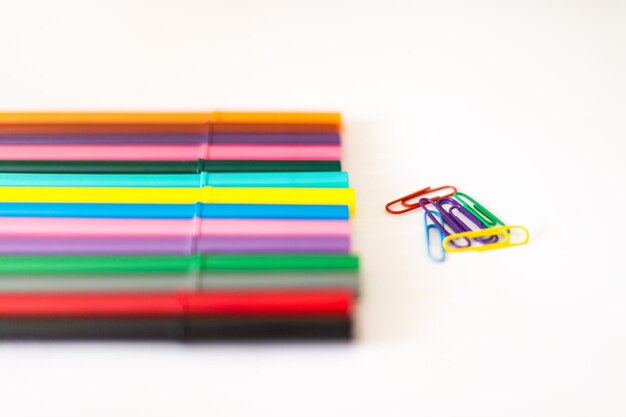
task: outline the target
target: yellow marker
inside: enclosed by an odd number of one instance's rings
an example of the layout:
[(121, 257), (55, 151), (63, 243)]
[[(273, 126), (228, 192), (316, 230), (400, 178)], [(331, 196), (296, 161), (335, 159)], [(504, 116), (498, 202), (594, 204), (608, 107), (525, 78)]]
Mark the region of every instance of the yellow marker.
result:
[[(451, 252), (482, 251), (498, 249), (508, 247), (517, 246), (525, 244), (529, 241), (529, 231), (523, 226), (516, 225), (511, 227), (507, 225), (472, 231), (453, 234), (446, 237), (443, 242), (443, 245), (446, 251)], [(476, 238), (493, 236), (496, 235), (501, 235), (505, 236), (505, 239), (491, 244), (486, 244), (478, 246), (471, 246), (459, 248), (451, 246), (450, 242), (456, 239), (463, 238)], [(510, 233), (511, 230), (520, 230), (524, 232), (525, 238), (519, 242), (511, 242)]]
[(94, 203), (144, 203), (167, 204), (193, 204), (197, 202), (210, 203), (269, 204), (347, 205), (352, 214), (355, 207), (355, 194), (354, 189), (348, 188), (220, 188), (213, 187), (193, 188), (133, 188), (61, 187), (57, 188), (43, 187), (0, 187), (0, 202), (42, 202), (69, 203), (73, 202)]

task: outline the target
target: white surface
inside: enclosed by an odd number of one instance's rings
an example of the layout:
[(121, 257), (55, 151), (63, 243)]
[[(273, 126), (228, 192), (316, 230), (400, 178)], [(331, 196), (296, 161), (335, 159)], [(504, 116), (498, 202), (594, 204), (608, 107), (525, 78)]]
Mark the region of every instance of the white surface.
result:
[[(117, 1), (4, 1), (0, 3), (0, 108), (6, 110), (167, 110), (264, 109), (341, 110), (345, 116), (345, 165), (358, 192), (359, 211), (355, 221), (355, 247), (362, 256), (364, 293), (359, 314), (359, 339), (352, 345), (227, 345), (187, 346), (172, 344), (0, 344), (0, 416), (318, 416), (322, 415), (499, 416), (624, 416), (626, 412), (626, 275), (623, 268), (624, 201), (626, 114), (626, 4), (622, 1), (522, 1), (518, 2), (342, 1)], [(423, 186), (452, 183), (469, 192), (507, 221), (526, 225), (533, 235), (528, 246), (488, 253), (451, 256), (443, 266), (430, 263), (424, 255), (422, 214), (393, 217), (383, 212), (385, 202)]]

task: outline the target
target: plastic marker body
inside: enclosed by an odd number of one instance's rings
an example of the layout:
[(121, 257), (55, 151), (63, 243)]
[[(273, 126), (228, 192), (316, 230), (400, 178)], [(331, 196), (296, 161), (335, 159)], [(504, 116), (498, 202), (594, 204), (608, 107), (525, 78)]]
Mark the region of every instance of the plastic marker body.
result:
[(146, 292), (197, 290), (252, 290), (265, 291), (275, 289), (290, 290), (341, 289), (357, 294), (359, 263), (357, 257), (339, 254), (281, 254), (255, 255), (239, 254), (235, 255), (205, 255), (185, 256), (177, 255), (69, 256), (0, 256), (0, 292), (45, 292), (122, 292), (136, 290)]
[(0, 275), (7, 276), (26, 275), (30, 276), (41, 275), (121, 275), (184, 274), (195, 271), (211, 274), (216, 273), (282, 272), (305, 271), (341, 271), (346, 272), (359, 270), (359, 259), (353, 255), (333, 254), (305, 255), (272, 255), (196, 255), (192, 256), (174, 255), (161, 255), (79, 256), (0, 256)]
[(332, 161), (341, 159), (341, 147), (336, 145), (213, 145), (209, 146), (189, 145), (81, 145), (13, 145), (0, 143), (0, 158), (4, 160), (132, 160), (159, 161), (187, 161), (200, 159), (211, 160), (320, 160)]
[(48, 217), (93, 218), (144, 218), (167, 219), (187, 219), (196, 217), (209, 218), (236, 219), (291, 219), (314, 220), (346, 220), (350, 217), (348, 207), (344, 205), (314, 205), (254, 204), (147, 204), (99, 203), (0, 203), (0, 217)]
[[(271, 340), (282, 341), (349, 341), (352, 337), (352, 318), (348, 316), (339, 317), (261, 317), (195, 317), (191, 318), (163, 317), (138, 318), (128, 317), (121, 318), (117, 317), (20, 317), (0, 318), (0, 340), (9, 340), (46, 341), (51, 340), (119, 340), (146, 341), (159, 340), (189, 342), (200, 341), (266, 341)], [(28, 298), (36, 303), (37, 299)]]
[(312, 161), (258, 160), (250, 161), (234, 160), (212, 161), (201, 160), (189, 161), (99, 161), (90, 160), (80, 161), (59, 160), (55, 161), (41, 160), (0, 160), (0, 172), (9, 173), (97, 173), (134, 174), (148, 173), (153, 174), (214, 172), (219, 173), (246, 172), (318, 172), (341, 171), (341, 161)]
[(54, 174), (0, 173), (0, 186), (9, 187), (202, 187), (206, 186), (223, 187), (305, 187), (328, 188), (348, 188), (348, 175), (344, 172), (313, 172), (303, 173), (299, 172), (285, 173), (210, 173), (204, 172), (200, 174)]
[(225, 317), (258, 315), (259, 316), (342, 316), (350, 313), (352, 306), (352, 297), (348, 291), (292, 292), (269, 291), (265, 293), (245, 292), (191, 292), (146, 294), (142, 293), (84, 294), (0, 294), (0, 317), (52, 317), (56, 316), (67, 317), (90, 317), (107, 316), (112, 317), (137, 316), (141, 317), (162, 316), (204, 316)]
[(83, 145), (125, 145), (129, 144), (140, 145), (196, 145), (204, 143), (210, 140), (212, 144), (221, 145), (337, 145), (341, 143), (339, 132), (305, 133), (258, 133), (254, 132), (242, 133), (213, 133), (209, 140), (209, 131), (198, 133), (76, 133), (70, 134), (55, 133), (51, 134), (41, 133), (0, 133), (0, 144), (11, 145), (55, 145), (60, 144)]
[(350, 208), (350, 212), (354, 212), (355, 202), (355, 194), (353, 189), (349, 188), (217, 188), (210, 187), (198, 188), (93, 188), (89, 187), (79, 188), (60, 187), (56, 188), (42, 187), (27, 188), (23, 187), (0, 187), (0, 202), (62, 202), (107, 203), (146, 203), (169, 204), (220, 203), (255, 204), (319, 204), (346, 205)]
[(227, 253), (346, 253), (350, 251), (351, 241), (349, 236), (328, 235), (330, 236), (214, 236), (188, 237), (173, 236), (163, 237), (135, 237), (131, 236), (99, 237), (69, 237), (65, 236), (51, 237), (32, 236), (7, 238), (0, 241), (0, 254), (4, 255), (75, 254), (103, 254), (107, 255), (128, 254), (192, 254), (198, 252), (208, 254), (216, 253), (220, 254)]
[(348, 290), (357, 293), (359, 285), (358, 273), (354, 271), (296, 271), (279, 273), (272, 272), (238, 273), (218, 273), (202, 274), (196, 277), (193, 273), (187, 274), (158, 274), (138, 276), (100, 275), (96, 276), (82, 275), (4, 276), (0, 276), (0, 292), (27, 292), (31, 293), (56, 292), (91, 292), (95, 293), (106, 292), (124, 292), (131, 291), (154, 292), (194, 290), (255, 290), (259, 291), (276, 290), (304, 290), (335, 289)]
[(213, 126), (212, 131), (222, 133), (257, 131), (277, 133), (292, 132), (306, 132), (310, 133), (335, 132), (340, 129), (341, 118), (339, 113), (308, 112), (223, 112), (201, 113), (135, 113), (131, 112), (119, 113), (112, 112), (58, 113), (40, 112), (42, 113), (0, 113), (0, 125), (2, 133), (27, 133), (42, 132), (83, 133), (128, 131), (153, 133), (157, 131), (180, 132), (207, 132), (209, 126)]
[(348, 220), (267, 220), (245, 219), (102, 219), (76, 218), (36, 218), (0, 217), (0, 234), (3, 238), (36, 236), (43, 237), (67, 236), (74, 237), (184, 237), (194, 234), (200, 236), (243, 236), (247, 237), (282, 236), (287, 237), (296, 236), (350, 236), (350, 225)]

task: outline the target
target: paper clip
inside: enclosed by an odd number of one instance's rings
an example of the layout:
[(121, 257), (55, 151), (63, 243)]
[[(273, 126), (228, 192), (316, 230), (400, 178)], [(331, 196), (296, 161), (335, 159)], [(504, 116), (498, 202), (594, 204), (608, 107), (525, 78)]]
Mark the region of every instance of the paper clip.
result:
[[(452, 235), (445, 228), (446, 223), (452, 231), (456, 234), (467, 231), (462, 226), (457, 223), (455, 219), (450, 216), (439, 206), (438, 202), (428, 198), (421, 198), (418, 203), (425, 211), (425, 215), (429, 217), (435, 227), (446, 236)], [(438, 212), (439, 216), (443, 221), (440, 223), (435, 216), (436, 213), (426, 207), (428, 204), (432, 204)], [(452, 245), (459, 247), (467, 247), (471, 246), (471, 241), (465, 237), (466, 245), (460, 245), (456, 242), (452, 242)]]
[[(445, 251), (443, 245), (444, 234), (433, 222), (429, 223), (429, 213), (425, 211), (424, 216), (424, 220), (426, 237), (426, 241), (427, 253), (430, 259), (435, 262), (445, 262)], [(439, 246), (441, 250), (441, 256), (437, 257), (433, 255), (432, 250), (430, 235), (430, 230), (437, 230), (440, 238)], [(432, 212), (432, 215), (438, 216), (440, 221), (443, 222), (440, 213)]]
[[(460, 227), (464, 231), (472, 231), (469, 225), (464, 222), (461, 218), (454, 214), (455, 209), (458, 211), (480, 229), (484, 229), (487, 227), (468, 210), (456, 200), (449, 197), (440, 199), (437, 203), (437, 206), (457, 222)], [(481, 243), (495, 243), (498, 239), (497, 235), (493, 235), (485, 238), (476, 238), (475, 240)], [(444, 205), (450, 205), (451, 207), (446, 211)]]
[[(522, 245), (527, 243), (529, 240), (529, 231), (523, 226), (516, 225), (512, 226), (501, 226), (475, 231), (464, 232), (446, 236), (443, 241), (444, 249), (449, 252), (460, 252), (472, 250), (477, 251), (484, 251)], [(498, 242), (480, 246), (462, 247), (457, 247), (452, 240), (466, 238), (464, 239), (492, 236), (494, 235), (500, 235), (504, 236), (504, 239)], [(520, 230), (524, 232), (525, 236), (523, 240), (518, 242), (511, 242), (510, 231), (514, 230)]]
[[(443, 195), (431, 197), (429, 200), (436, 201), (442, 198), (451, 197), (458, 190), (452, 186), (446, 185), (437, 188), (431, 189), (431, 187), (427, 187), (405, 196), (389, 202), (385, 207), (386, 211), (391, 214), (402, 214), (411, 211), (420, 207), (419, 202), (415, 203), (410, 203), (410, 201), (434, 192), (446, 189), (450, 189), (453, 191)], [(394, 210), (390, 207), (398, 203), (405, 208), (402, 209)]]
[[(454, 197), (469, 211), (487, 227), (493, 227), (497, 225), (497, 224), (504, 225), (504, 222), (503, 222), (487, 209), (467, 194), (460, 192), (455, 192)], [(466, 198), (470, 203), (464, 201)], [(473, 207), (469, 204), (473, 204)]]

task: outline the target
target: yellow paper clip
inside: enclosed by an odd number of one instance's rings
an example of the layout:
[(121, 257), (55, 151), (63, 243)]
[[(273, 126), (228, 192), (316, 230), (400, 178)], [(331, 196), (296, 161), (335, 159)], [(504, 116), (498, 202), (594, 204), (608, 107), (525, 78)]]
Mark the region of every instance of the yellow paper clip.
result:
[[(459, 233), (450, 235), (444, 238), (443, 243), (444, 248), (448, 252), (481, 251), (491, 250), (521, 245), (526, 244), (529, 240), (529, 231), (523, 226), (516, 225), (512, 226), (506, 225), (508, 226), (501, 226)], [(496, 235), (500, 235), (504, 236), (504, 239), (494, 243), (477, 246), (457, 247), (450, 245), (450, 242), (456, 239), (463, 238), (472, 238), (493, 236)], [(525, 237), (522, 241), (516, 242), (511, 242), (510, 231), (519, 230), (524, 231)]]

